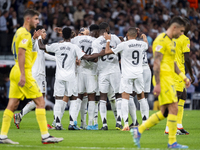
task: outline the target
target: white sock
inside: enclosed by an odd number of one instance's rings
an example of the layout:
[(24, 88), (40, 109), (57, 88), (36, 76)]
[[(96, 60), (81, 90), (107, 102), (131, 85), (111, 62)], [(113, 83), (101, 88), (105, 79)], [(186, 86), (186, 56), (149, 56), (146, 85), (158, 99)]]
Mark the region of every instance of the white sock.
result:
[(77, 100), (71, 100), (70, 103), (70, 107), (69, 111), (70, 117), (70, 124), (73, 125), (74, 125), (74, 121), (78, 119), (76, 118), (77, 114)]
[(169, 132), (169, 130), (168, 126), (166, 126), (165, 131), (165, 132)]
[(129, 104), (129, 112), (132, 119), (132, 122), (134, 126), (136, 123), (137, 118), (136, 111), (136, 107), (132, 96), (130, 96), (128, 106)]
[(114, 99), (110, 100), (111, 108), (113, 112), (116, 122), (117, 120), (117, 110), (115, 101), (115, 97)]
[(77, 121), (78, 116), (81, 106), (82, 100), (78, 98), (77, 99), (77, 115), (76, 113), (77, 116), (75, 121)]
[(142, 119), (143, 122), (147, 120), (149, 116), (149, 106), (147, 101), (148, 100), (144, 98), (140, 100), (137, 101), (140, 103), (140, 108)]
[(103, 125), (104, 126), (102, 127), (107, 126), (107, 114), (106, 101), (104, 100), (100, 100), (100, 114), (102, 121)]
[(95, 105), (95, 101), (89, 101), (88, 110), (88, 125), (91, 126), (92, 126), (93, 121), (94, 117)]
[(94, 116), (94, 125), (97, 124), (98, 124), (98, 108), (99, 102), (97, 101), (95, 101), (95, 105)]
[(182, 124), (177, 124), (177, 128), (183, 128)]
[(61, 126), (61, 111), (63, 103), (63, 100), (59, 100), (57, 99), (55, 100), (54, 111), (54, 117), (56, 122), (56, 126)]
[(34, 101), (29, 101), (31, 102), (27, 103), (20, 113), (21, 117), (21, 118), (28, 113), (33, 109), (36, 108), (36, 105)]
[(127, 125), (128, 123), (128, 101), (130, 100), (124, 99), (122, 97), (121, 107), (122, 117), (124, 121), (124, 125)]
[(81, 125), (82, 127), (86, 126), (86, 120), (87, 110), (87, 106), (88, 98), (85, 96), (84, 96), (82, 101), (80, 110), (81, 116)]
[(62, 103), (61, 114), (61, 120), (64, 114), (67, 103), (68, 102), (63, 101)]
[(121, 125), (122, 115), (121, 110), (122, 98), (118, 98), (117, 100), (116, 98), (117, 112), (117, 123)]

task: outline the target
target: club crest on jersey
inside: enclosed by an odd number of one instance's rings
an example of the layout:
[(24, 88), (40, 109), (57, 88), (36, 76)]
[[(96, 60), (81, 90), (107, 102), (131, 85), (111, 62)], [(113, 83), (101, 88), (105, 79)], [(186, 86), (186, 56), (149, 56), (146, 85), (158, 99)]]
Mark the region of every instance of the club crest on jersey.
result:
[(156, 51), (160, 51), (162, 48), (162, 46), (158, 45), (156, 47)]
[(187, 46), (190, 50), (190, 44), (187, 44)]
[(23, 39), (22, 42), (22, 44), (26, 44), (26, 43), (28, 40), (27, 39)]

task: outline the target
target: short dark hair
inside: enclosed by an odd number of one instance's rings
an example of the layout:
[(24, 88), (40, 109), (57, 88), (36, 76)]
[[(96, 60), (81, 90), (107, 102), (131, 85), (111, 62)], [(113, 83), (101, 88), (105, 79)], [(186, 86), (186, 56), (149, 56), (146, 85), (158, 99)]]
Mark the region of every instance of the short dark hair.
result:
[(39, 30), (44, 29), (44, 27), (40, 25), (38, 25), (35, 30), (38, 31)]
[(26, 11), (25, 9), (24, 16), (24, 17), (29, 16), (33, 17), (33, 16), (37, 15), (38, 17), (40, 13), (38, 11), (31, 9), (27, 9)]
[(170, 21), (169, 26), (170, 26), (174, 23), (176, 23), (180, 25), (181, 26), (186, 26), (186, 24), (182, 17), (178, 16), (173, 17)]
[(99, 28), (100, 30), (104, 29), (104, 30), (109, 27), (108, 23), (104, 22), (103, 21), (100, 25), (99, 23)]
[(189, 19), (185, 17), (185, 18), (182, 19), (184, 20), (186, 24), (185, 28), (184, 35), (187, 35), (188, 31), (189, 33), (190, 27), (190, 23)]
[(99, 26), (97, 24), (93, 24), (89, 27), (90, 31), (96, 30), (99, 30)]
[(137, 35), (138, 30), (134, 27), (130, 27), (127, 32), (129, 36), (134, 37)]
[(62, 32), (64, 39), (70, 39), (71, 37), (72, 30), (70, 28), (66, 27), (64, 28), (63, 28)]

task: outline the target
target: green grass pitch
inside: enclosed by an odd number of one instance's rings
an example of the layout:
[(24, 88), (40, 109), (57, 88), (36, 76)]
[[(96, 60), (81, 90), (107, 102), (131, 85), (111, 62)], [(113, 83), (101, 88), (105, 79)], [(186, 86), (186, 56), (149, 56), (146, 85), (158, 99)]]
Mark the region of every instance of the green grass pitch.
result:
[[(121, 131), (115, 130), (115, 120), (112, 111), (108, 111), (107, 115), (108, 131), (100, 131), (102, 130), (94, 131), (85, 131), (87, 130), (75, 131), (63, 130), (59, 131), (53, 130), (49, 130), (50, 134), (57, 137), (62, 137), (65, 139), (60, 143), (44, 145), (41, 142), (41, 138), (38, 125), (35, 116), (35, 112), (31, 111), (30, 113), (24, 116), (19, 129), (16, 128), (12, 120), (11, 126), (8, 135), (9, 138), (20, 143), (19, 145), (2, 144), (0, 147), (1, 150), (8, 150), (13, 149), (17, 150), (21, 149), (26, 150), (30, 149), (33, 150), (67, 150), (65, 149), (76, 150), (80, 149), (83, 150), (102, 150), (100, 149), (122, 150), (137, 149), (133, 142), (130, 132), (126, 131)], [(194, 110), (185, 110), (183, 122), (184, 128), (191, 133), (188, 135), (178, 135), (177, 138), (178, 143), (188, 145), (190, 149), (200, 149), (200, 111)], [(166, 119), (155, 126), (149, 130), (145, 131), (142, 135), (141, 140), (141, 149), (153, 150), (167, 149), (168, 136), (164, 134)], [(62, 122), (64, 128), (67, 129), (69, 122), (69, 113), (70, 112), (66, 111), (63, 117)], [(47, 111), (47, 121), (50, 125), (53, 120), (53, 111)], [(138, 120), (141, 124), (141, 118), (140, 111), (137, 111)], [(99, 128), (103, 127), (102, 126), (100, 115), (99, 116)], [(78, 120), (78, 124), (80, 127), (80, 114)], [(0, 111), (0, 116), (3, 116), (3, 111)], [(156, 111), (150, 111), (150, 115), (155, 112)], [(2, 124), (2, 118), (1, 120), (0, 124)], [(129, 122), (132, 120), (129, 118)]]

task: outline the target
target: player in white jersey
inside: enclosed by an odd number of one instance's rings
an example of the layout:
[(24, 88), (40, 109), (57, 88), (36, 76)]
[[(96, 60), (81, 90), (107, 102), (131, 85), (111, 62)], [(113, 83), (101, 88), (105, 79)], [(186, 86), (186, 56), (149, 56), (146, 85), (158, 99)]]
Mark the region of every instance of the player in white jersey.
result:
[[(103, 125), (104, 126), (100, 129), (103, 130), (108, 130), (107, 121), (107, 111), (106, 106), (107, 98), (107, 94), (109, 91), (111, 86), (115, 94), (116, 98), (117, 99), (121, 99), (121, 94), (119, 94), (119, 83), (121, 74), (120, 71), (119, 64), (118, 55), (112, 54), (111, 55), (103, 56), (98, 58), (98, 67), (97, 67), (99, 75), (98, 76), (99, 87), (100, 95), (100, 113)], [(106, 43), (106, 41), (102, 34), (105, 32), (109, 32), (109, 25), (106, 23), (101, 23), (99, 26), (100, 32), (99, 37), (92, 43), (93, 53), (92, 51), (93, 54), (98, 53), (102, 51), (102, 49), (105, 49)], [(121, 43), (120, 39), (115, 35), (111, 35), (112, 38), (111, 39), (110, 46), (115, 48), (119, 43)], [(119, 125), (121, 125), (121, 119), (119, 115), (118, 118), (119, 116)], [(118, 124), (118, 123), (116, 124), (117, 126)]]
[[(78, 84), (78, 99), (77, 99), (80, 103), (79, 102), (78, 106), (81, 107), (81, 103), (83, 99), (84, 93), (87, 93), (89, 103), (88, 106), (88, 125), (86, 129), (88, 130), (92, 130), (96, 128), (93, 128), (92, 124), (94, 116), (95, 100), (96, 91), (97, 87), (97, 73), (96, 71), (97, 67), (97, 63), (95, 62), (85, 60), (81, 60), (80, 65), (79, 65), (77, 70)], [(90, 31), (89, 36), (87, 35), (77, 36), (70, 41), (74, 44), (75, 44), (85, 52), (86, 54), (91, 55), (92, 51), (93, 51), (92, 47), (92, 43), (99, 35), (99, 26), (95, 24), (93, 24), (89, 27)], [(81, 118), (82, 121), (86, 119), (82, 118)], [(80, 110), (79, 108), (78, 111)]]
[[(38, 25), (32, 39), (33, 45), (33, 51), (37, 51), (37, 57), (34, 64), (32, 68), (32, 75), (37, 82), (41, 92), (42, 92), (44, 98), (45, 100), (46, 86), (46, 78), (45, 63), (45, 59), (50, 60), (54, 60), (55, 62), (55, 57), (46, 53), (42, 50), (39, 49), (38, 44), (38, 39), (37, 39), (40, 34), (39, 34), (40, 32), (43, 40), (46, 38), (46, 31), (43, 26)], [(19, 129), (20, 127), (20, 123), (22, 119), (22, 117), (28, 113), (33, 109), (37, 106), (36, 105), (34, 101), (30, 101), (22, 110), (20, 113), (18, 113), (14, 114), (14, 122), (17, 128)], [(41, 32), (38, 31), (41, 30)]]
[[(64, 40), (62, 43), (54, 43), (50, 45), (44, 45), (40, 39), (39, 41), (39, 45), (40, 49), (46, 50), (46, 51), (55, 53), (56, 61), (56, 77), (54, 88), (54, 95), (57, 103), (61, 104), (59, 105), (61, 106), (57, 108), (62, 108), (63, 104), (63, 99), (64, 95), (65, 95), (70, 98), (70, 107), (71, 111), (70, 116), (70, 124), (68, 128), (70, 130), (74, 130), (78, 127), (75, 126), (77, 125), (75, 122), (76, 114), (77, 106), (76, 108), (78, 92), (77, 91), (77, 80), (75, 74), (75, 68), (76, 56), (79, 59), (93, 60), (99, 56), (99, 54), (89, 55), (85, 54), (77, 45), (71, 43), (70, 40), (71, 36), (71, 32), (72, 32), (70, 28), (64, 28), (62, 31), (63, 36)], [(53, 110), (57, 112), (55, 117), (56, 121), (56, 129), (60, 130), (61, 128), (61, 109), (56, 109), (58, 110)]]
[(127, 35), (128, 41), (120, 43), (116, 48), (110, 48), (110, 43), (112, 39), (112, 36), (107, 34), (108, 33), (104, 33), (104, 36), (107, 41), (105, 52), (106, 55), (111, 54), (115, 54), (120, 53), (121, 55), (121, 63), (122, 73), (120, 87), (120, 93), (122, 93), (122, 117), (124, 121), (124, 127), (121, 131), (125, 131), (129, 130), (128, 119), (128, 103), (129, 97), (133, 92), (134, 90), (137, 94), (137, 97), (139, 101), (145, 99), (144, 94), (143, 72), (142, 65), (143, 57), (142, 53), (147, 50), (148, 47), (146, 35), (144, 34), (140, 35), (142, 36), (144, 41), (138, 41), (136, 40), (137, 34), (137, 29), (133, 27), (132, 27), (128, 30)]

